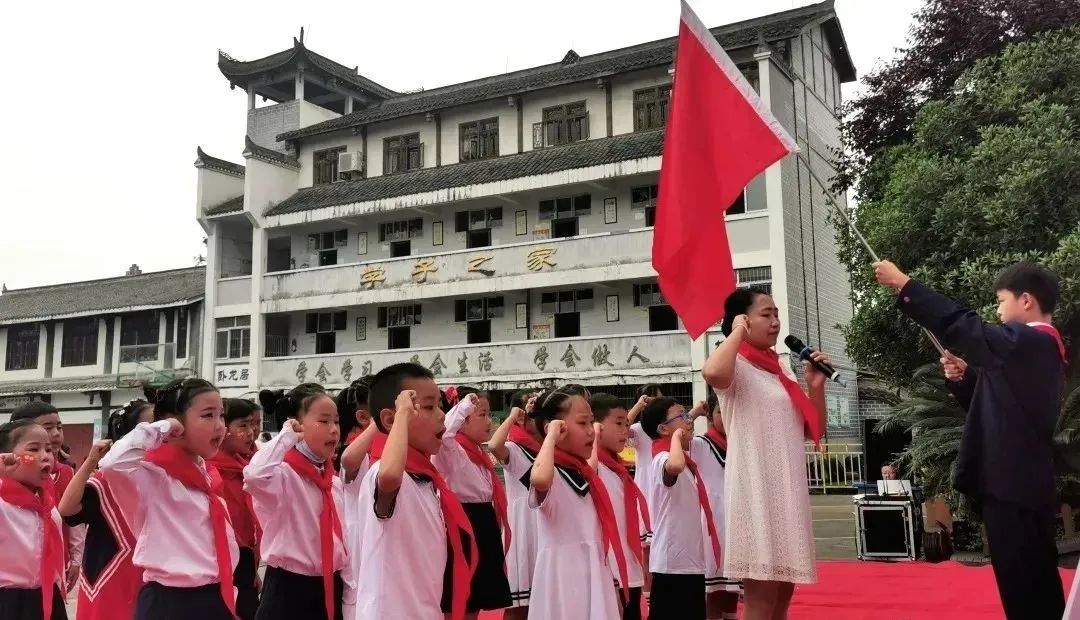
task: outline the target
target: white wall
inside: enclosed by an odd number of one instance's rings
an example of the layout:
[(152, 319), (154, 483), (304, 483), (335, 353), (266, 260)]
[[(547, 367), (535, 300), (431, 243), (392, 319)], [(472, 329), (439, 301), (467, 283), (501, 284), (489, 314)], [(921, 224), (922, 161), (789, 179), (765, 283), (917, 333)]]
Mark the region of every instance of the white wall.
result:
[(248, 158), (246, 164), (245, 186), (244, 193), (244, 209), (254, 214), (262, 214), (271, 206), (296, 192), (299, 172), (252, 158)]
[(341, 116), (340, 114), (307, 101), (298, 101), (299, 107), (299, 128), (303, 128)]
[(226, 201), (242, 195), (244, 191), (244, 178), (231, 175), (204, 167), (197, 170), (197, 198), (198, 216), (201, 216), (205, 209), (216, 206)]

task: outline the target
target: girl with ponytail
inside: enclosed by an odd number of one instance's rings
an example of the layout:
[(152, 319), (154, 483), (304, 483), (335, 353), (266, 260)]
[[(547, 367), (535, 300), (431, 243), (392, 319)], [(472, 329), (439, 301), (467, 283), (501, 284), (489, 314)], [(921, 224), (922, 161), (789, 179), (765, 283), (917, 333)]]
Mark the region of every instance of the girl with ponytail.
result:
[[(107, 620), (112, 618), (133, 616), (138, 592), (142, 584), (142, 571), (132, 563), (132, 554), (136, 541), (127, 523), (121, 517), (112, 486), (107, 478), (96, 470), (99, 461), (112, 445), (133, 430), (140, 423), (153, 421), (153, 404), (137, 398), (111, 412), (107, 424), (107, 439), (96, 442), (61, 498), (58, 508), (68, 527), (86, 525), (85, 549), (78, 581), (79, 588), (76, 620)], [(135, 492), (130, 489), (121, 492)]]

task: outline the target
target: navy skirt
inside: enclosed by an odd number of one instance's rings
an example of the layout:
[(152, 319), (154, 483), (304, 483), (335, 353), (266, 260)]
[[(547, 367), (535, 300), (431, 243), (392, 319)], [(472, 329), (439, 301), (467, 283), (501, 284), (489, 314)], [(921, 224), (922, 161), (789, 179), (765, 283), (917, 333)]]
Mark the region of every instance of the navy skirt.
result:
[[(303, 575), (275, 567), (267, 566), (256, 620), (325, 620), (326, 616), (323, 583), (323, 577)], [(338, 572), (334, 572), (334, 620), (343, 620), (342, 608), (343, 582)]]
[[(42, 620), (43, 614), (41, 589), (0, 588), (0, 619), (7, 620)], [(50, 620), (67, 620), (64, 598), (59, 588), (54, 586), (53, 606)]]
[[(479, 561), (470, 586), (470, 595), (465, 608), (469, 614), (484, 610), (494, 610), (510, 607), (511, 603), (510, 590), (505, 568), (505, 553), (503, 547), (502, 532), (492, 503), (462, 503), (463, 508), (469, 519), (475, 534), (479, 557)], [(444, 613), (449, 613), (451, 609), (452, 579), (452, 560), (448, 543), (448, 557), (444, 575), (443, 594), (441, 606)], [(470, 547), (466, 544), (463, 549), (468, 554)]]
[(138, 595), (134, 620), (234, 620), (223, 599), (220, 585), (216, 583), (191, 588), (171, 587), (155, 582), (146, 582), (141, 588)]

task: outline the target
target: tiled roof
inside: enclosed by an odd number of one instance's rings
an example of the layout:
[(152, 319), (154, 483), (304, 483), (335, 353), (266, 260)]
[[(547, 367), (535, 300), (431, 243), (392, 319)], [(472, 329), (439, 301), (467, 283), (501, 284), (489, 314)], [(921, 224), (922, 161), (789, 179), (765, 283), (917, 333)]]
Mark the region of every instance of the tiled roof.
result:
[(599, 139), (583, 141), (564, 146), (546, 148), (484, 160), (467, 162), (395, 174), (384, 175), (352, 181), (322, 184), (300, 190), (267, 211), (267, 216), (299, 212), (319, 208), (497, 181), (660, 155), (664, 130), (652, 130)]
[(250, 80), (267, 72), (273, 72), (304, 61), (307, 66), (319, 69), (336, 79), (379, 98), (393, 97), (397, 93), (357, 73), (357, 68), (349, 68), (306, 48), (303, 43), (294, 38), (294, 44), (292, 48), (252, 61), (240, 61), (219, 50), (218, 69), (235, 85), (245, 88)]
[(132, 387), (146, 383), (157, 385), (164, 382), (166, 377), (173, 378), (192, 375), (191, 369), (179, 368), (160, 371), (159, 376), (139, 377), (130, 374), (120, 375), (103, 375), (80, 377), (43, 379), (0, 382), (0, 396), (101, 391)]
[(300, 162), (295, 158), (280, 152), (259, 145), (253, 142), (250, 136), (245, 136), (245, 149), (243, 153), (245, 157), (253, 158), (268, 163), (293, 169), (300, 169)]
[(209, 155), (202, 150), (201, 147), (197, 147), (197, 159), (195, 163), (195, 167), (203, 167), (215, 170), (236, 176), (244, 176), (245, 172), (245, 166)]
[(138, 308), (164, 307), (203, 299), (205, 286), (205, 267), (188, 268), (103, 279), (13, 290), (0, 294), (0, 323), (10, 323), (49, 318), (126, 311)]
[[(581, 57), (571, 62), (564, 61), (425, 91), (393, 97), (347, 115), (278, 135), (279, 141), (327, 133), (376, 121), (430, 112), (449, 107), (510, 96), (533, 90), (584, 81), (651, 67), (670, 65), (673, 61), (675, 37)], [(835, 17), (832, 0), (821, 3), (715, 28), (710, 30), (727, 50), (753, 45), (762, 40), (770, 42), (797, 36), (807, 25)], [(841, 35), (830, 40), (843, 79), (851, 63)], [(854, 80), (853, 66), (850, 77), (846, 81)], [(835, 32), (839, 33), (838, 23)]]
[(244, 202), (244, 196), (240, 194), (240, 196), (227, 200), (217, 205), (210, 207), (205, 210), (205, 215), (209, 216), (222, 215), (242, 211)]

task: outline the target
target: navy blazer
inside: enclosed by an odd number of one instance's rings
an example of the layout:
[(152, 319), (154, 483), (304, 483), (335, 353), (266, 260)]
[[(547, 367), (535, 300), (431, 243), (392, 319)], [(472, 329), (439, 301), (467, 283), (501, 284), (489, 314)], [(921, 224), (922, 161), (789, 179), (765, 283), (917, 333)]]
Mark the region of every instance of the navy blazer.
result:
[(1023, 323), (987, 324), (978, 315), (912, 279), (900, 292), (897, 303), (899, 309), (938, 337), (942, 344), (969, 364), (962, 382), (949, 382), (951, 391), (968, 411), (956, 464), (954, 483), (956, 489), (977, 499), (989, 499), (1020, 504), (1035, 510), (1054, 510), (1056, 500), (1052, 440), (1060, 413), (1064, 376), (1064, 366), (1054, 338)]

